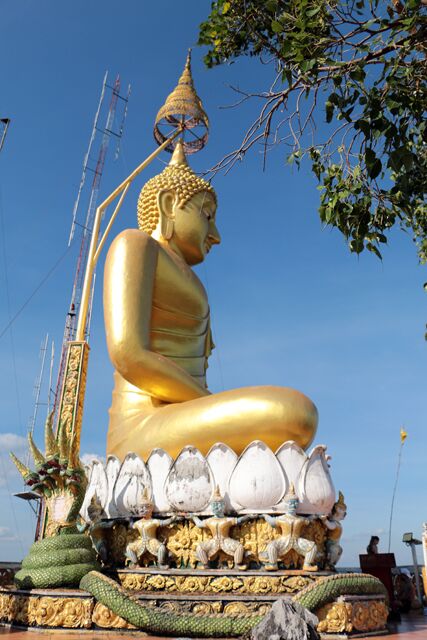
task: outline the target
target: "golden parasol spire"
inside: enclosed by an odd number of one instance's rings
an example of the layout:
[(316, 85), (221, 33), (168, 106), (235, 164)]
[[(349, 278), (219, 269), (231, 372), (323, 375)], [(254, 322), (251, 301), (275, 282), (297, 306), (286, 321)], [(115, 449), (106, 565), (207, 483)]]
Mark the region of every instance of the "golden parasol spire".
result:
[[(209, 121), (200, 99), (195, 90), (191, 69), (191, 48), (188, 53), (184, 69), (175, 88), (169, 95), (157, 115), (154, 128), (154, 137), (159, 144), (163, 143), (170, 134), (172, 129), (181, 124), (184, 131), (189, 131), (188, 139), (183, 142), (184, 151), (188, 154), (194, 153), (202, 149), (207, 143), (209, 127)], [(165, 149), (172, 153), (175, 144), (171, 142)]]

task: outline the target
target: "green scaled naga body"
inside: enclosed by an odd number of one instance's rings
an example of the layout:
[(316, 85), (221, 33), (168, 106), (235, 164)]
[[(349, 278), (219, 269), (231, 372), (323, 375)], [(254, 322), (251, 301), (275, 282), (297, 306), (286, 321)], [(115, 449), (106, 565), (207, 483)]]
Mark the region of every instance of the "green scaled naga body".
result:
[[(77, 524), (86, 489), (87, 483), (79, 458), (75, 436), (68, 435), (65, 428), (61, 428), (59, 442), (54, 437), (51, 418), (47, 420), (45, 432), (46, 446), (45, 456), (41, 453), (29, 435), (29, 444), (36, 468), (33, 472), (11, 454), (13, 460), (28, 486), (45, 500), (48, 516), (44, 539), (33, 544), (27, 557), (23, 560), (21, 570), (15, 575), (15, 583), (20, 588), (44, 588), (79, 587), (128, 622), (145, 631), (161, 635), (175, 635), (193, 637), (236, 637), (247, 633), (261, 621), (262, 617), (251, 613), (230, 617), (219, 614), (203, 615), (191, 613), (176, 614), (145, 606), (113, 580), (100, 572), (91, 538), (78, 530)], [(344, 594), (384, 594), (385, 589), (379, 579), (363, 574), (337, 574), (322, 579), (310, 585), (292, 598), (311, 611), (315, 611)]]
[(35, 465), (35, 471), (30, 470), (11, 453), (12, 459), (30, 489), (40, 495), (45, 501), (47, 520), (44, 539), (36, 542), (32, 546), (27, 557), (23, 560), (21, 570), (15, 575), (15, 583), (20, 588), (53, 588), (66, 586), (77, 587), (82, 577), (92, 570), (100, 569), (90, 538), (77, 530), (77, 522), (85, 493), (87, 482), (78, 454), (78, 445), (76, 437), (68, 434), (65, 427), (61, 428), (58, 442), (52, 431), (52, 414), (45, 424), (45, 454), (43, 455), (35, 444), (31, 435), (28, 436), (29, 446)]

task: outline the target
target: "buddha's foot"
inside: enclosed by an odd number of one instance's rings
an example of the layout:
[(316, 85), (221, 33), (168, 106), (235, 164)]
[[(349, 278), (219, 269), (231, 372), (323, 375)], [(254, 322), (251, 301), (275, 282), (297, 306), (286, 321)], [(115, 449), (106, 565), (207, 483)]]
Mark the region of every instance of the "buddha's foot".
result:
[(237, 568), (242, 571), (243, 571), (247, 570), (248, 566), (247, 564), (241, 564), (237, 565)]
[(274, 564), (266, 564), (264, 565), (264, 569), (268, 571), (274, 571), (278, 570), (278, 564), (276, 563), (272, 563)]

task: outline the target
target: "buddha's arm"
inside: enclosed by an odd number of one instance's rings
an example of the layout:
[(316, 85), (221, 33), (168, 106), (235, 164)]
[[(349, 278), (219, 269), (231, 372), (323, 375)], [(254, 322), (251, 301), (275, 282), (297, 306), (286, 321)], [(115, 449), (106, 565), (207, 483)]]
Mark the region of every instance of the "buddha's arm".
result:
[(208, 395), (207, 389), (203, 388), (185, 371), (172, 361), (158, 353), (150, 351), (150, 329), (153, 293), (159, 248), (157, 242), (140, 230), (130, 229), (121, 233), (112, 243), (106, 259), (104, 278), (104, 311), (108, 351), (113, 364), (122, 377), (135, 386), (160, 399), (170, 403), (181, 402)]

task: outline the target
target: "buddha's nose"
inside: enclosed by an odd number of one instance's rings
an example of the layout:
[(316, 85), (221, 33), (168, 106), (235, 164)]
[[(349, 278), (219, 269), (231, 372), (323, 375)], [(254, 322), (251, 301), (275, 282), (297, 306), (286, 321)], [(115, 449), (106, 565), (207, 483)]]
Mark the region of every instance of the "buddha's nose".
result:
[(210, 223), (209, 234), (208, 234), (212, 245), (215, 244), (219, 244), (221, 241), (221, 237), (219, 232), (213, 220), (211, 220)]

